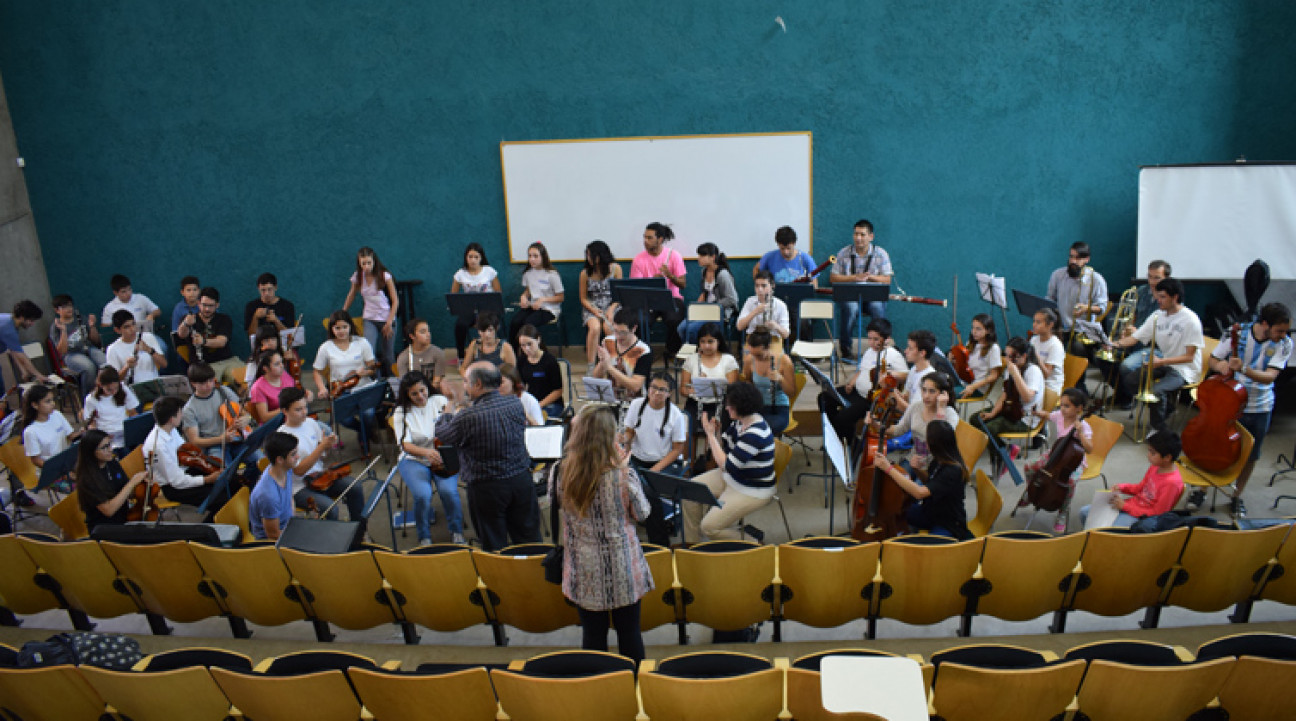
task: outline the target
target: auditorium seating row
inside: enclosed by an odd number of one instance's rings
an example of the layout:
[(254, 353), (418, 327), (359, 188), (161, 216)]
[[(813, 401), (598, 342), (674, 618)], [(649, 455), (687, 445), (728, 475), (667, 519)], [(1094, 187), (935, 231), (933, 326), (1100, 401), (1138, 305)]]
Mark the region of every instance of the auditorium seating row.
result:
[(1130, 640), (1104, 641), (1071, 648), (1063, 655), (1013, 646), (987, 644), (950, 648), (925, 659), (857, 648), (825, 651), (793, 660), (724, 652), (703, 652), (647, 661), (637, 671), (630, 659), (589, 650), (556, 652), (502, 665), (426, 664), (405, 672), (395, 660), (381, 665), (359, 654), (309, 651), (268, 658), (255, 665), (243, 654), (208, 648), (181, 649), (146, 657), (128, 671), (68, 665), (31, 669), (12, 668), (17, 650), (0, 645), (0, 710), (28, 721), (94, 721), (105, 717), (149, 721), (219, 721), (228, 717), (325, 721), (454, 719), (462, 721), (590, 719), (625, 720), (797, 719), (801, 721), (877, 718), (856, 713), (833, 713), (823, 707), (821, 666), (825, 658), (843, 656), (881, 658), (887, 672), (845, 676), (859, 709), (894, 701), (903, 691), (921, 718), (965, 721), (1060, 718), (1065, 712), (1076, 718), (1183, 721), (1187, 717), (1241, 720), (1288, 718), (1291, 698), (1280, 690), (1296, 684), (1296, 637), (1273, 634), (1241, 634), (1204, 643), (1194, 654), (1182, 647)]
[[(1296, 605), (1296, 538), (1288, 541), (1290, 524), (1258, 530), (1183, 528), (1156, 534), (1132, 534), (1106, 529), (1058, 537), (1017, 530), (961, 542), (934, 536), (908, 536), (868, 545), (840, 538), (808, 538), (777, 546), (723, 540), (674, 551), (646, 545), (646, 556), (657, 587), (643, 599), (641, 619), (645, 630), (676, 623), (681, 644), (687, 643), (688, 623), (729, 632), (772, 621), (773, 640), (780, 641), (782, 620), (826, 629), (866, 619), (868, 638), (873, 638), (879, 618), (924, 626), (959, 617), (958, 635), (969, 635), (976, 615), (1024, 622), (1052, 614), (1051, 631), (1063, 633), (1068, 613), (1079, 610), (1113, 618), (1144, 610), (1143, 627), (1155, 627), (1163, 606), (1215, 613), (1235, 606), (1231, 620), (1244, 623), (1257, 599)], [(579, 624), (576, 609), (543, 577), (542, 558), (551, 546), (533, 543), (490, 554), (455, 545), (434, 545), (399, 554), (378, 548), (322, 556), (264, 544), (228, 549), (178, 541), (147, 546), (91, 541), (68, 542), (26, 534), (0, 536), (0, 599), (5, 622), (16, 623), (15, 615), (65, 609), (76, 629), (91, 629), (90, 619), (144, 613), (154, 633), (168, 633), (167, 619), (182, 624), (223, 615), (237, 638), (250, 635), (246, 622), (269, 626), (310, 620), (320, 641), (332, 640), (331, 624), (351, 630), (398, 624), (407, 643), (418, 643), (417, 626), (448, 633), (484, 623), (493, 630), (496, 643), (505, 645), (505, 627), (540, 634)]]

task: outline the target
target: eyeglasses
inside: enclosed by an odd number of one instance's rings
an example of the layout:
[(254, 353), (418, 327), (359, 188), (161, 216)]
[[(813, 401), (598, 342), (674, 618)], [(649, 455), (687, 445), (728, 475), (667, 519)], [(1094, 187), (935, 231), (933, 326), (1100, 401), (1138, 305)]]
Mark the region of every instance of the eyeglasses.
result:
[(663, 394), (668, 394), (670, 391), (670, 387), (650, 386), (648, 391)]

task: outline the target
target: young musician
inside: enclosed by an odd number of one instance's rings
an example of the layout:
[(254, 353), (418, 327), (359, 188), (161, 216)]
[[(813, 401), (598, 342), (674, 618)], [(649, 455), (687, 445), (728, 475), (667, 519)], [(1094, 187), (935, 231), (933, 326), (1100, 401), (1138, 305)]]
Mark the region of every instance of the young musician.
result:
[[(1178, 434), (1171, 431), (1155, 431), (1147, 438), (1146, 449), (1149, 467), (1139, 483), (1121, 484), (1113, 486), (1110, 503), (1119, 512), (1111, 527), (1129, 527), (1137, 520), (1170, 512), (1182, 492), (1184, 484), (1176, 461), (1182, 450), (1182, 442)], [(1081, 523), (1086, 524), (1092, 506), (1087, 505), (1081, 508)]]
[(277, 540), (293, 518), (295, 509), (291, 490), (294, 479), (293, 466), (297, 463), (299, 456), (297, 439), (292, 435), (276, 431), (265, 443), (264, 452), (269, 463), (254, 487), (249, 498), (248, 523), (254, 538), (260, 540)]
[(777, 438), (786, 428), (790, 419), (790, 397), (796, 392), (795, 363), (788, 354), (780, 352), (776, 354), (771, 350), (771, 335), (764, 331), (757, 331), (747, 335), (746, 350), (740, 380), (753, 384), (763, 400), (763, 405), (759, 412)]
[(532, 426), (544, 425), (544, 412), (534, 395), (527, 391), (527, 386), (515, 366), (505, 364), (498, 367), (502, 377), (499, 391), (501, 395), (517, 397), (521, 401), (527, 421), (527, 425)]
[[(154, 482), (164, 487), (162, 493), (169, 500), (186, 505), (199, 506), (211, 496), (211, 488), (222, 472), (218, 470), (204, 476), (180, 465), (178, 452), (184, 441), (177, 429), (181, 421), (182, 401), (176, 397), (165, 396), (154, 402), (153, 411), (156, 424), (145, 440), (143, 447), (147, 466), (151, 471)], [(225, 488), (208, 506), (207, 516), (203, 522), (211, 522), (216, 512), (229, 498), (229, 489)]]
[(964, 399), (985, 397), (1003, 375), (1002, 352), (997, 342), (997, 336), (993, 320), (989, 314), (981, 313), (973, 317), (971, 328), (971, 342), (969, 350), (968, 366), (973, 375), (973, 381), (965, 386), (959, 396)]
[(235, 383), (234, 370), (245, 363), (235, 356), (230, 345), (234, 328), (231, 318), (226, 314), (218, 312), (220, 304), (220, 292), (214, 287), (205, 287), (200, 293), (199, 314), (186, 316), (177, 334), (182, 339), (187, 341), (190, 348), (190, 362), (199, 361), (208, 364), (223, 383)]
[[(250, 418), (241, 411), (238, 394), (227, 387), (218, 384), (215, 371), (211, 366), (201, 360), (190, 364), (186, 374), (194, 393), (184, 405), (181, 428), (186, 442), (206, 450), (211, 456), (225, 444), (225, 460), (231, 460), (235, 455), (233, 446), (243, 440), (243, 430), (249, 426)], [(231, 425), (222, 414), (222, 407), (229, 418), (234, 418), (238, 421)]]
[(921, 383), (924, 377), (936, 371), (932, 364), (933, 355), (936, 350), (936, 338), (930, 330), (918, 329), (909, 333), (904, 353), (905, 359), (909, 366), (908, 373), (905, 377), (904, 392), (894, 397), (901, 412), (907, 410), (908, 406), (921, 401)]
[[(479, 243), (471, 242), (465, 248), (462, 267), (456, 271), (453, 277), (451, 293), (461, 293), (501, 292), (497, 273), (488, 263), (484, 249)], [(455, 338), (458, 358), (463, 366), (469, 332), (476, 324), (476, 316), (462, 316), (455, 319)], [(402, 374), (410, 371), (400, 368)]]
[[(43, 311), (31, 300), (21, 300), (14, 305), (12, 314), (0, 313), (0, 352), (8, 352), (19, 375), (19, 381), (30, 378), (43, 383), (48, 379), (38, 371), (24, 352), (19, 332), (33, 326), (43, 315)], [(2, 381), (0, 381), (0, 390), (4, 390)]]
[(129, 310), (138, 325), (144, 328), (151, 328), (153, 321), (160, 317), (161, 311), (146, 295), (133, 293), (132, 285), (130, 279), (124, 275), (118, 274), (109, 279), (114, 298), (106, 304), (100, 317), (103, 325), (107, 326), (118, 310)]
[(392, 274), (385, 268), (372, 248), (363, 247), (357, 252), (356, 269), (350, 278), (350, 288), (342, 307), (342, 311), (348, 311), (357, 294), (363, 299), (363, 310), (362, 314), (364, 337), (379, 360), (379, 369), (385, 369), (390, 365), (394, 356), (395, 333), (394, 328), (399, 302)]
[(867, 326), (867, 346), (861, 354), (856, 374), (844, 385), (837, 388), (838, 393), (849, 403), (849, 407), (842, 407), (831, 394), (824, 392), (819, 393), (818, 402), (821, 411), (827, 414), (834, 429), (840, 438), (855, 439), (858, 422), (867, 417), (871, 408), (874, 389), (873, 370), (879, 369), (879, 383), (884, 373), (895, 378), (898, 384), (902, 384), (908, 373), (908, 366), (902, 353), (888, 342), (892, 332), (892, 325), (885, 317), (874, 317)]
[(790, 318), (788, 309), (783, 300), (773, 295), (774, 282), (772, 272), (764, 270), (756, 270), (754, 284), (755, 294), (746, 300), (738, 316), (737, 327), (748, 334), (762, 329), (783, 339), (789, 338), (790, 333)]
[(138, 485), (147, 478), (147, 472), (141, 471), (130, 477), (126, 475), (115, 456), (112, 438), (101, 430), (88, 430), (79, 447), (75, 475), (79, 506), (85, 516), (86, 527), (92, 532), (100, 524), (126, 524), (129, 507), (129, 501)]
[(97, 370), (106, 363), (105, 353), (100, 349), (100, 337), (93, 313), (82, 321), (70, 295), (59, 295), (52, 298), (56, 315), (49, 329), (49, 337), (65, 367), (78, 375), (80, 392), (85, 395), (93, 387)]
[(907, 460), (908, 472), (916, 478), (923, 479), (927, 477), (932, 454), (926, 434), (931, 422), (940, 420), (949, 424), (952, 429), (958, 426), (959, 415), (949, 404), (953, 394), (952, 380), (944, 373), (934, 372), (924, 376), (921, 382), (921, 402), (910, 404), (900, 419), (886, 430), (887, 437), (895, 437), (908, 433), (912, 434), (913, 444)]
[[(683, 460), (687, 445), (689, 426), (687, 417), (669, 401), (669, 395), (673, 388), (673, 381), (667, 373), (653, 374), (648, 386), (648, 394), (631, 402), (624, 418), (623, 442), (630, 447), (630, 464), (637, 469), (682, 476), (685, 472)], [(670, 546), (670, 531), (660, 499), (646, 482), (643, 487), (651, 505), (651, 512), (643, 522), (648, 534), (649, 542), (666, 547)]]
[[(129, 310), (119, 310), (111, 320), (113, 328), (120, 337), (108, 346), (106, 353), (106, 363), (118, 371), (124, 383), (128, 386), (154, 380), (159, 376), (159, 370), (168, 366), (165, 353), (160, 343), (152, 333), (140, 330)], [(152, 401), (148, 397), (141, 402)]]
[(690, 415), (696, 417), (698, 401), (719, 405), (722, 399), (699, 398), (693, 383), (694, 378), (724, 379), (727, 384), (738, 381), (740, 366), (737, 360), (728, 351), (728, 347), (723, 328), (719, 323), (712, 322), (702, 326), (698, 332), (697, 341), (698, 352), (687, 358), (681, 371), (681, 389), (689, 398), (687, 409)]
[(99, 370), (95, 389), (85, 397), (83, 408), (83, 417), (92, 427), (109, 435), (114, 449), (124, 449), (124, 421), (128, 418), (136, 415), (140, 402), (134, 393), (121, 382), (118, 372), (111, 366), (105, 366)]
[[(280, 393), (278, 403), (284, 415), (284, 420), (278, 431), (296, 437), (299, 457), (293, 469), (294, 479), (291, 487), (295, 505), (305, 507), (312, 498), (321, 512), (330, 507), (335, 499), (346, 494), (343, 501), (351, 520), (359, 520), (362, 516), (365, 498), (361, 484), (352, 485), (350, 477), (338, 477), (324, 491), (316, 491), (310, 483), (327, 470), (322, 457), (333, 447), (337, 439), (327, 426), (310, 418), (308, 408), (309, 399), (301, 387), (284, 388)], [(338, 510), (335, 506), (326, 516), (330, 519), (338, 519)]]
[[(1282, 303), (1270, 303), (1260, 308), (1258, 319), (1240, 329), (1238, 348), (1234, 349), (1231, 336), (1227, 333), (1209, 359), (1211, 369), (1220, 373), (1233, 372), (1233, 376), (1247, 389), (1248, 400), (1239, 420), (1254, 438), (1252, 452), (1236, 479), (1236, 491), (1231, 506), (1232, 515), (1236, 518), (1246, 517), (1246, 509), (1241, 497), (1253, 470), (1268, 431), (1275, 403), (1274, 388), (1275, 381), (1290, 359), (1293, 349), (1293, 341), (1289, 336), (1291, 324), (1291, 311)], [(1189, 501), (1191, 505), (1198, 492), (1194, 491)], [(1204, 491), (1197, 502), (1198, 508), (1204, 497)]]
[[(1159, 401), (1148, 404), (1149, 425), (1155, 430), (1163, 430), (1166, 425), (1167, 402), (1169, 395), (1185, 385), (1197, 382), (1201, 372), (1201, 349), (1204, 343), (1201, 323), (1197, 315), (1183, 304), (1183, 284), (1174, 277), (1161, 281), (1155, 292), (1159, 308), (1144, 324), (1124, 337), (1113, 342), (1114, 346), (1130, 347), (1136, 342), (1151, 344), (1155, 333), (1155, 357), (1150, 359), (1153, 382), (1151, 389)], [(1144, 375), (1144, 366), (1136, 357), (1126, 359), (1122, 364), (1116, 400), (1131, 399), (1139, 390), (1139, 385)]]
[[(772, 275), (771, 288), (776, 284), (793, 282), (800, 278), (811, 275), (816, 270), (816, 263), (809, 254), (798, 251), (796, 247), (797, 237), (795, 232), (790, 226), (782, 226), (775, 232), (775, 239), (778, 249), (764, 254), (753, 270), (753, 279), (757, 277), (760, 271), (767, 271)], [(811, 323), (798, 324), (799, 308), (790, 308), (789, 313), (790, 323), (789, 327), (799, 327), (800, 332), (798, 337), (809, 340), (811, 328)], [(810, 285), (817, 288), (817, 279), (811, 279)]]
[[(1058, 408), (1050, 412), (1038, 408), (1033, 412), (1036, 417), (1047, 420), (1053, 425), (1053, 436), (1055, 443), (1070, 433), (1073, 428), (1077, 429), (1076, 436), (1086, 454), (1093, 453), (1092, 430), (1087, 421), (1081, 418), (1089, 401), (1088, 393), (1079, 388), (1066, 388), (1060, 396)], [(1054, 531), (1060, 534), (1066, 531), (1070, 505), (1075, 491), (1075, 486), (1087, 466), (1087, 458), (1082, 458), (1080, 463), (1070, 477), (1071, 487), (1063, 504), (1058, 510), (1055, 518)], [(1028, 474), (1044, 466), (1048, 461), (1047, 456), (1035, 462), (1026, 465), (1024, 471)], [(1018, 503), (1019, 507), (1024, 507), (1030, 504), (1025, 491)]]
[(465, 543), (458, 474), (445, 475), (442, 456), (435, 444), (435, 426), (447, 403), (443, 396), (430, 397), (426, 376), (415, 370), (403, 376), (398, 394), (398, 406), (393, 415), (393, 426), (402, 452), (398, 464), (401, 477), (412, 492), (414, 499), (414, 516), (419, 547), (429, 545), (431, 541), (430, 526), (435, 520), (431, 502), (434, 483), (446, 514), (452, 542), (459, 544)]
[(563, 412), (563, 390), (561, 370), (557, 359), (550, 353), (540, 337), (538, 329), (528, 324), (520, 329), (518, 340), (520, 352), (518, 356), (516, 368), (528, 392), (535, 396), (539, 404), (551, 418), (558, 418)]
[(924, 434), (929, 444), (931, 459), (930, 471), (924, 482), (914, 480), (899, 467), (890, 463), (884, 454), (878, 454), (874, 462), (876, 468), (885, 474), (909, 495), (922, 502), (910, 506), (906, 514), (912, 530), (929, 530), (932, 534), (967, 540), (973, 537), (966, 524), (966, 511), (964, 505), (964, 489), (971, 476), (959, 452), (955, 427), (945, 420), (937, 419), (929, 423)]
[(52, 390), (46, 386), (34, 385), (23, 396), (22, 441), (24, 452), (38, 469), (42, 467), (46, 461), (69, 447), (70, 443), (81, 435), (81, 431), (75, 431), (62, 413), (55, 410), (56, 403)]
[(170, 329), (174, 333), (178, 333), (181, 324), (187, 315), (197, 315), (199, 311), (198, 303), (201, 290), (201, 285), (198, 277), (190, 275), (182, 277), (180, 284), (181, 300), (177, 302), (172, 311)]
[(1029, 341), (1038, 358), (1046, 380), (1046, 388), (1060, 394), (1064, 381), (1064, 366), (1067, 353), (1060, 339), (1056, 336), (1059, 321), (1058, 314), (1051, 309), (1045, 308), (1034, 313), (1032, 330), (1033, 334)]
[(667, 326), (667, 337), (665, 353), (668, 362), (673, 360), (683, 342), (679, 334), (678, 325), (685, 317), (685, 308), (682, 293), (687, 284), (687, 271), (681, 254), (665, 245), (675, 237), (671, 228), (661, 222), (654, 222), (647, 225), (643, 234), (643, 249), (631, 262), (630, 278), (663, 278), (673, 297), (670, 312), (653, 313), (655, 319), (661, 319)]
[(259, 378), (262, 361), (272, 353), (280, 353), (286, 360), (288, 356), (283, 346), (281, 337), (274, 325), (266, 323), (261, 325), (252, 341), (252, 350), (246, 366), (245, 375), (245, 382), (250, 385)]
[[(287, 371), (282, 353), (278, 351), (271, 351), (263, 356), (259, 364), (256, 381), (250, 387), (248, 399), (248, 409), (252, 417), (258, 424), (268, 422), (280, 409), (278, 398), (284, 389), (296, 387), (296, 382)], [(305, 390), (307, 403), (313, 400), (313, 394)]]
[(432, 344), (430, 328), (425, 319), (413, 318), (405, 326), (407, 346), (398, 357), (396, 363), (398, 376), (402, 376), (415, 371), (421, 372), (431, 383), (430, 390), (435, 394), (439, 394), (442, 379), (445, 374), (445, 358), (442, 349)]
[(465, 354), (463, 368), (477, 361), (486, 361), (497, 367), (507, 364), (516, 365), (516, 356), (511, 344), (498, 337), (499, 321), (495, 313), (490, 311), (485, 311), (478, 314), (477, 319), (478, 338), (470, 344)]
[(258, 297), (246, 303), (244, 314), (244, 326), (249, 335), (256, 335), (263, 324), (270, 324), (279, 332), (287, 330), (295, 323), (296, 313), (293, 303), (277, 296), (277, 278), (272, 272), (261, 273), (257, 280)]
[[(869, 282), (890, 284), (894, 275), (888, 251), (874, 244), (874, 226), (869, 220), (861, 219), (854, 225), (853, 244), (838, 251), (836, 262), (829, 273), (832, 284)], [(849, 359), (854, 357), (851, 340), (855, 337), (860, 309), (858, 302), (851, 301), (839, 304), (842, 310), (839, 325), (840, 346), (843, 358)], [(872, 301), (867, 308), (868, 314), (872, 319), (886, 319), (887, 301)]]
[[(347, 311), (339, 310), (330, 315), (329, 322), (329, 338), (319, 347), (313, 366), (313, 373), (317, 397), (327, 399), (334, 395), (331, 390), (332, 384), (341, 384), (356, 380), (353, 390), (358, 390), (374, 383), (376, 363), (372, 348), (364, 337), (352, 337), (353, 322)], [(369, 433), (374, 432), (375, 408), (362, 411), (365, 427)], [(360, 421), (353, 417), (341, 420), (342, 425), (359, 431)], [(340, 389), (338, 394), (348, 392)], [(367, 439), (361, 439), (363, 445)]]
[(539, 327), (556, 320), (561, 311), (561, 305), (565, 297), (563, 284), (560, 276), (551, 263), (547, 249), (541, 242), (531, 243), (528, 249), (528, 268), (522, 275), (523, 292), (520, 298), (520, 309), (510, 322), (509, 340), (516, 345), (518, 333), (523, 325)]
[(591, 377), (610, 379), (615, 388), (631, 396), (640, 395), (650, 374), (653, 361), (652, 352), (648, 345), (640, 340), (637, 335), (638, 312), (621, 307), (614, 318), (612, 335), (605, 338), (598, 351), (598, 363), (588, 371)]
[[(707, 242), (697, 247), (699, 269), (702, 271), (702, 292), (696, 301), (700, 303), (715, 303), (721, 306), (722, 323), (727, 323), (738, 310), (738, 297), (733, 277), (725, 254), (713, 243)], [(695, 321), (683, 320), (679, 327), (679, 333), (685, 342), (693, 343), (698, 332), (707, 321)]]
[(602, 338), (610, 333), (612, 321), (619, 306), (613, 301), (610, 281), (623, 278), (622, 268), (615, 261), (610, 249), (604, 241), (596, 240), (586, 245), (585, 252), (585, 263), (579, 278), (580, 302), (582, 306), (582, 321), (587, 330), (586, 337), (587, 364), (592, 366), (596, 361), (597, 348)]
[[(775, 434), (760, 413), (764, 402), (761, 392), (752, 384), (740, 381), (729, 386), (724, 404), (733, 421), (721, 432), (717, 419), (704, 412), (702, 423), (706, 435), (707, 447), (718, 468), (693, 478), (694, 482), (705, 484), (720, 502), (720, 506), (707, 509), (689, 500), (683, 503), (685, 540), (689, 542), (740, 538), (736, 523), (767, 505), (774, 494), (776, 479), (774, 468)], [(763, 536), (757, 529), (750, 529), (749, 534)]]
[[(1043, 400), (1045, 389), (1044, 375), (1033, 347), (1023, 338), (1018, 336), (1009, 340), (1005, 349), (1005, 355), (1008, 361), (1004, 393), (999, 396), (992, 409), (981, 414), (986, 430), (997, 437), (1004, 433), (1027, 431), (1033, 414)], [(1016, 408), (1009, 405), (1009, 397), (1014, 393), (1020, 406), (1021, 418), (1012, 420), (1005, 411), (1015, 413)], [(1014, 444), (1009, 453), (1015, 458), (1018, 448)], [(996, 472), (996, 478), (1006, 470), (1000, 467)], [(1013, 386), (1012, 390), (1007, 389), (1009, 384)]]

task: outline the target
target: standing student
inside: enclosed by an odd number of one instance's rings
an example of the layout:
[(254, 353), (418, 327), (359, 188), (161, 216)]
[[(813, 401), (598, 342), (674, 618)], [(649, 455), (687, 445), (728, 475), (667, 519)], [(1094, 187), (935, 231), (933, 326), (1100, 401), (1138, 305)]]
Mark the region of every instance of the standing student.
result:
[(997, 341), (997, 337), (994, 323), (989, 314), (981, 313), (973, 317), (971, 328), (971, 346), (969, 350), (968, 366), (973, 375), (973, 381), (967, 385), (960, 394), (961, 399), (985, 397), (1003, 375), (1002, 353)]
[(188, 343), (190, 350), (190, 362), (200, 361), (209, 365), (222, 383), (235, 383), (234, 371), (245, 363), (235, 355), (230, 344), (235, 329), (232, 320), (227, 314), (219, 312), (221, 294), (215, 287), (207, 287), (200, 291), (199, 314), (187, 316), (182, 323), (177, 335)]
[(1046, 388), (1060, 394), (1064, 381), (1066, 351), (1061, 341), (1056, 335), (1059, 325), (1059, 315), (1051, 309), (1045, 308), (1034, 313), (1032, 330), (1033, 334), (1029, 341), (1037, 356), (1045, 376)]
[(128, 310), (118, 310), (112, 320), (114, 330), (120, 337), (110, 344), (106, 352), (106, 364), (118, 371), (126, 385), (133, 385), (156, 379), (160, 369), (167, 367), (167, 361), (160, 343), (152, 333), (140, 329)]
[(511, 344), (499, 337), (499, 320), (495, 313), (490, 311), (486, 311), (478, 314), (477, 319), (478, 338), (469, 345), (464, 358), (464, 366), (469, 365), (477, 361), (486, 361), (497, 367), (507, 364), (512, 365), (516, 363), (516, 356)]
[(177, 333), (186, 316), (191, 315), (196, 315), (199, 311), (198, 303), (201, 290), (201, 285), (198, 277), (191, 275), (182, 277), (180, 284), (181, 300), (176, 303), (172, 310), (170, 329), (172, 333)]
[(561, 311), (561, 305), (565, 296), (561, 277), (552, 265), (547, 249), (542, 243), (536, 242), (528, 246), (528, 267), (522, 277), (523, 290), (520, 300), (520, 309), (514, 316), (509, 327), (509, 340), (516, 345), (518, 335), (523, 325), (531, 325), (538, 328), (557, 319)]
[(128, 478), (115, 456), (113, 442), (109, 435), (100, 430), (88, 430), (78, 449), (78, 459), (75, 473), (78, 501), (85, 518), (87, 529), (92, 532), (97, 526), (108, 524), (122, 525), (128, 521), (129, 502), (136, 487), (146, 479), (148, 472), (140, 471)]
[(551, 418), (558, 418), (564, 411), (562, 375), (558, 361), (548, 350), (540, 337), (538, 329), (533, 326), (528, 325), (521, 328), (518, 339), (520, 352), (517, 358), (516, 368), (527, 390), (537, 399), (540, 406)]
[(972, 539), (973, 535), (967, 527), (964, 503), (964, 489), (968, 482), (969, 472), (959, 452), (954, 426), (945, 420), (937, 419), (929, 423), (924, 434), (930, 444), (931, 460), (930, 471), (923, 482), (910, 477), (899, 467), (891, 464), (884, 454), (878, 454), (874, 466), (887, 476), (909, 495), (922, 502), (909, 506), (907, 517), (910, 527), (916, 530), (927, 530), (934, 534), (962, 540)]
[(430, 526), (433, 521), (431, 502), (433, 483), (441, 499), (453, 543), (461, 544), (465, 543), (463, 519), (458, 487), (459, 475), (445, 473), (443, 457), (435, 445), (436, 423), (447, 404), (443, 396), (431, 397), (427, 379), (421, 372), (415, 371), (403, 375), (398, 395), (397, 407), (393, 415), (393, 428), (402, 452), (397, 464), (402, 478), (413, 494), (415, 524), (419, 546), (431, 544)]
[[(699, 266), (702, 272), (702, 292), (696, 301), (702, 303), (716, 303), (722, 307), (721, 322), (727, 324), (738, 310), (738, 296), (726, 256), (714, 243), (704, 243), (697, 248)], [(679, 327), (679, 333), (685, 342), (694, 343), (697, 333), (707, 321), (692, 321), (684, 320)]]
[(660, 222), (653, 222), (646, 227), (643, 234), (643, 250), (632, 260), (630, 278), (663, 278), (673, 297), (670, 311), (653, 313), (654, 319), (661, 319), (667, 327), (667, 337), (665, 353), (668, 364), (673, 360), (682, 344), (678, 326), (685, 316), (685, 309), (682, 292), (687, 283), (687, 273), (682, 254), (664, 245), (675, 237), (672, 229)]
[(88, 393), (93, 386), (98, 368), (106, 363), (106, 356), (100, 348), (100, 336), (93, 314), (82, 320), (74, 305), (72, 297), (64, 294), (53, 297), (53, 304), (56, 314), (49, 330), (49, 337), (66, 368), (76, 373), (79, 381), (79, 389), (82, 394)]
[[(394, 326), (399, 304), (394, 280), (371, 247), (362, 247), (357, 253), (355, 272), (350, 276), (350, 287), (342, 307), (342, 311), (348, 311), (358, 292), (363, 300), (363, 309), (362, 313), (364, 336), (379, 361), (379, 369), (387, 369), (395, 358), (394, 349), (395, 335)], [(385, 374), (386, 370), (380, 370), (380, 374)]]
[(611, 280), (622, 278), (622, 269), (615, 261), (605, 241), (595, 240), (586, 245), (585, 252), (585, 263), (578, 280), (582, 315), (582, 321), (586, 328), (586, 344), (587, 364), (592, 366), (595, 362), (598, 345), (603, 337), (610, 334), (612, 321), (620, 305), (612, 300)]
[(124, 449), (124, 423), (127, 418), (135, 416), (140, 403), (134, 393), (121, 382), (118, 372), (112, 366), (105, 366), (99, 370), (95, 389), (85, 397), (83, 408), (83, 417), (88, 423), (93, 419), (93, 428), (108, 434), (115, 449)]
[[(461, 293), (501, 292), (497, 273), (488, 263), (484, 249), (479, 243), (471, 242), (465, 248), (462, 267), (456, 271), (453, 277), (451, 293)], [(469, 333), (476, 323), (476, 316), (459, 316), (455, 323), (455, 336), (458, 359), (464, 364), (466, 346)], [(401, 373), (409, 372), (402, 368)]]
[(432, 344), (430, 328), (426, 320), (414, 318), (407, 323), (405, 329), (407, 346), (396, 360), (397, 374), (402, 377), (410, 372), (419, 371), (429, 380), (432, 393), (439, 395), (441, 382), (445, 374), (445, 360), (443, 350)]
[(767, 331), (757, 331), (747, 336), (746, 345), (747, 352), (744, 359), (740, 379), (752, 384), (762, 399), (761, 415), (776, 437), (786, 429), (790, 419), (790, 398), (796, 392), (795, 363), (788, 354), (781, 352), (775, 354), (771, 348), (771, 336)]
[(248, 302), (244, 311), (244, 327), (249, 335), (255, 335), (263, 324), (273, 325), (277, 332), (288, 330), (295, 323), (296, 311), (293, 303), (277, 295), (277, 278), (273, 273), (265, 272), (257, 278), (258, 297)]
[(264, 451), (268, 464), (253, 489), (249, 498), (248, 523), (254, 538), (260, 540), (278, 540), (293, 517), (295, 508), (291, 490), (293, 483), (293, 468), (298, 459), (297, 440), (293, 435), (276, 431), (265, 443)]

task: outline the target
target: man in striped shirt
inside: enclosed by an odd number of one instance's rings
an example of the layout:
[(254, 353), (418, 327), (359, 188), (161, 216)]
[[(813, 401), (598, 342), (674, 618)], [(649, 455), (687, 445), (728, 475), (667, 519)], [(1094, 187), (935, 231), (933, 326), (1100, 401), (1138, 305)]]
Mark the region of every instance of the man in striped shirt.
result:
[(725, 398), (726, 407), (734, 422), (720, 434), (717, 419), (704, 413), (702, 423), (711, 455), (718, 468), (695, 478), (693, 482), (705, 484), (720, 502), (720, 506), (706, 510), (701, 504), (684, 502), (685, 541), (736, 539), (741, 537), (737, 525), (741, 519), (767, 505), (775, 493), (774, 450), (774, 434), (759, 412), (763, 404), (760, 392), (750, 383), (738, 382), (729, 385)]

